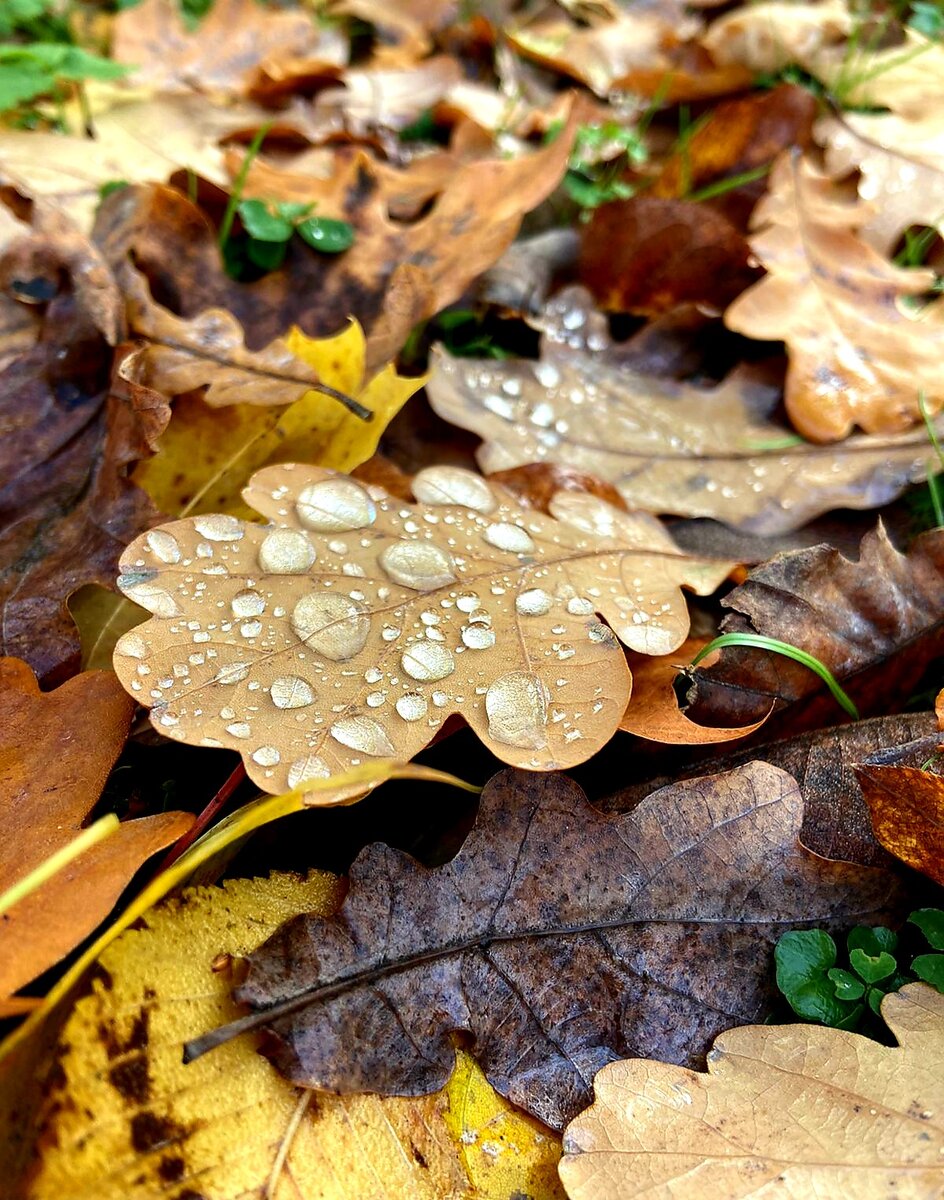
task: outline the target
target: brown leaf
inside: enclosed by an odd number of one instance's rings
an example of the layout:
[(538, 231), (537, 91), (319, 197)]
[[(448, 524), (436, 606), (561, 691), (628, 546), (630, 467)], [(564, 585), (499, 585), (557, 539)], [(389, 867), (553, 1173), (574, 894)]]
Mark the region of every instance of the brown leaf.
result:
[(653, 316), (687, 303), (697, 303), (723, 308), (757, 278), (759, 271), (749, 264), (750, 249), (740, 232), (723, 216), (705, 204), (642, 195), (598, 207), (583, 229), (579, 276), (603, 309)]
[(531, 463), (549, 461), (585, 471), (614, 483), (628, 506), (654, 512), (715, 518), (746, 532), (769, 534), (790, 530), (834, 507), (870, 508), (893, 498), (926, 472), (929, 459), (926, 430), (884, 438), (855, 438), (838, 448), (805, 443), (769, 417), (779, 398), (779, 389), (742, 370), (711, 390), (641, 373), (610, 337), (603, 316), (593, 310), (583, 289), (565, 289), (549, 303), (541, 320), (543, 335), (541, 360), (480, 360), (435, 354), (427, 392), (435, 411), (445, 419), (484, 438), (477, 459), (488, 474)]
[(491, 482), (509, 490), (519, 499), (523, 507), (532, 507), (550, 514), (552, 500), (557, 493), (565, 491), (590, 494), (623, 511), (628, 511), (620, 495), (612, 485), (588, 473), (554, 463), (532, 463), (526, 465), (494, 473), (489, 478)]
[(815, 1197), (853, 1195), (859, 1200), (881, 1200), (892, 1193), (924, 1200), (940, 1195), (944, 1182), (941, 1163), (944, 1143), (938, 1115), (944, 1098), (941, 1067), (944, 1056), (944, 996), (920, 982), (884, 997), (881, 1012), (899, 1043), (892, 1048), (860, 1035), (813, 1025), (765, 1026), (731, 1029), (716, 1040), (703, 1074), (651, 1061), (627, 1061), (609, 1064), (594, 1080), (596, 1102), (566, 1129), (560, 1173), (570, 1200), (666, 1200), (683, 1194), (691, 1200), (714, 1200), (766, 1193), (811, 1200)]
[[(75, 838), (98, 798), (109, 772), (126, 739), (134, 707), (110, 672), (80, 674), (50, 694), (42, 694), (28, 666), (13, 658), (0, 659), (0, 808), (0, 891), (6, 890)], [(183, 835), (194, 821), (189, 814), (172, 812), (123, 823), (114, 834), (90, 848), (4, 914), (0, 927), (0, 997), (7, 998), (74, 948), (104, 919), (136, 871), (147, 858)]]
[[(681, 761), (678, 750), (655, 760), (657, 772), (641, 782), (623, 783), (600, 804), (608, 811), (627, 812), (654, 790), (675, 782), (703, 774), (707, 766), (718, 772), (737, 769), (756, 759), (786, 771), (798, 781), (804, 802), (801, 843), (819, 856), (877, 866), (891, 867), (894, 863), (875, 840), (867, 806), (855, 774), (855, 765), (880, 748), (927, 735), (934, 725), (931, 717), (924, 713), (876, 718), (727, 752), (706, 762), (703, 752)], [(634, 699), (638, 697), (638, 686), (634, 677)]]
[(725, 578), (733, 564), (680, 557), (654, 517), (620, 512), (591, 495), (563, 492), (552, 501), (552, 516), (520, 508), (511, 497), (472, 472), (450, 467), (430, 467), (413, 478), (414, 507), (325, 469), (287, 464), (257, 472), (243, 496), (270, 524), (249, 523), (224, 515), (199, 516), (165, 525), (132, 544), (122, 556), (120, 588), (156, 618), (121, 638), (116, 648), (115, 670), (164, 734), (185, 741), (240, 750), (250, 775), (264, 790), (280, 792), (309, 778), (342, 771), (368, 757), (409, 759), (432, 739), (450, 713), (458, 711), (499, 759), (540, 771), (583, 762), (616, 730), (629, 697), (630, 679), (618, 638), (641, 653), (668, 653), (684, 640), (690, 623), (681, 585), (707, 595)]
[[(564, 776), (502, 771), (486, 787), (475, 827), (455, 860), (432, 871), (380, 843), (364, 849), (352, 868), (350, 890), (337, 917), (310, 916), (291, 921), (250, 957), (249, 977), (236, 996), (256, 1010), (251, 1022), (272, 1029), (271, 1059), (293, 1082), (343, 1093), (422, 1094), (442, 1086), (453, 1068), (452, 1032), (468, 1031), (485, 1074), (498, 1091), (556, 1129), (587, 1101), (594, 1072), (617, 1055), (655, 1054), (688, 1064), (698, 1062), (709, 1039), (733, 1021), (763, 1019), (771, 997), (770, 952), (779, 934), (796, 924), (872, 920), (893, 898), (894, 886), (884, 872), (814, 859), (796, 846), (803, 803), (794, 781), (775, 768), (756, 763), (736, 773), (681, 784), (651, 795), (628, 817), (607, 818), (589, 806), (581, 790)], [(718, 971), (720, 960), (737, 963), (737, 970)]]
[[(722, 623), (721, 633), (762, 633), (803, 649), (825, 664), (864, 713), (888, 712), (908, 698), (927, 665), (944, 647), (944, 531), (934, 530), (917, 537), (905, 555), (894, 549), (881, 524), (862, 539), (859, 561), (850, 561), (828, 545), (782, 555), (751, 571), (745, 583), (728, 594), (722, 604), (733, 611)], [(757, 719), (774, 703), (777, 712), (802, 700), (795, 708), (772, 720), (778, 728), (804, 729), (838, 717), (840, 711), (817, 675), (792, 660), (760, 649), (726, 646), (716, 667), (695, 672), (691, 716), (704, 723), (744, 724)]]
[(869, 809), (875, 835), (882, 846), (897, 858), (944, 885), (944, 780), (939, 773), (942, 748), (940, 735), (934, 735), (872, 754), (855, 771)]
[(755, 211), (754, 224), (759, 230), (750, 243), (769, 274), (737, 299), (725, 313), (727, 327), (753, 338), (785, 340), (790, 360), (785, 395), (787, 413), (800, 434), (822, 443), (844, 438), (857, 426), (871, 433), (896, 433), (919, 421), (918, 395), (925, 392), (930, 412), (936, 413), (944, 402), (939, 365), (944, 349), (944, 300), (927, 305), (918, 317), (901, 309), (902, 301), (928, 293), (935, 279), (931, 270), (897, 268), (872, 249), (858, 233), (873, 213), (867, 205), (848, 203), (833, 181), (817, 173), (810, 163), (784, 156), (770, 175), (770, 191)]

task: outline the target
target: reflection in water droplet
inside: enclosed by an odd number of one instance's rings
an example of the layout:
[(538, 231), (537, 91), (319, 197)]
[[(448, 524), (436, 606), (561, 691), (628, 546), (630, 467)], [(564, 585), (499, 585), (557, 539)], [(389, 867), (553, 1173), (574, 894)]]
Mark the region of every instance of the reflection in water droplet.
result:
[(512, 672), (497, 679), (488, 689), (485, 699), (485, 707), (489, 723), (488, 732), (491, 737), (502, 743), (522, 748), (539, 749), (547, 744), (546, 728), (548, 692), (541, 680), (535, 675), (524, 672)]
[(416, 693), (406, 693), (399, 698), (396, 703), (396, 711), (403, 720), (412, 722), (419, 720), (426, 716), (428, 709), (428, 703), (423, 695)]
[(263, 767), (271, 767), (278, 764), (281, 757), (280, 753), (275, 746), (260, 746), (251, 756), (254, 762)]
[(516, 609), (521, 615), (536, 616), (545, 615), (552, 607), (553, 599), (546, 591), (540, 588), (533, 588), (518, 595), (515, 603)]
[(321, 592), (307, 594), (295, 605), (290, 622), (298, 637), (317, 653), (333, 661), (344, 661), (356, 655), (363, 647), (369, 634), (370, 618), (362, 604), (346, 596)]
[(226, 542), (240, 540), (244, 535), (243, 523), (235, 517), (223, 514), (211, 514), (195, 518), (193, 522), (195, 530), (210, 541), (219, 541)]
[(445, 466), (435, 466), (420, 471), (413, 479), (412, 490), (418, 500), (430, 505), (458, 505), (484, 513), (492, 511), (496, 506), (497, 501), (486, 481), (480, 476), (471, 471), (462, 468)]
[(253, 617), (262, 614), (265, 608), (265, 599), (260, 593), (250, 589), (239, 592), (232, 598), (231, 605), (234, 615), (239, 618)]
[(471, 649), (481, 650), (490, 648), (495, 644), (496, 636), (492, 629), (478, 625), (471, 625), (464, 628), (461, 635), (462, 640), (465, 646)]
[(316, 560), (316, 552), (308, 538), (300, 531), (288, 529), (277, 529), (270, 533), (263, 541), (259, 551), (259, 562), (262, 569), (267, 572), (277, 574), (300, 574), (306, 572)]
[(380, 566), (394, 582), (413, 589), (425, 591), (443, 586), (455, 580), (455, 567), (451, 556), (431, 542), (396, 542), (386, 547), (379, 557)]
[(130, 631), (118, 639), (115, 650), (118, 655), (139, 659), (146, 657), (147, 651), (147, 644), (141, 634), (136, 631)]
[(532, 553), (535, 548), (534, 542), (526, 530), (516, 525), (500, 522), (489, 525), (483, 535), (484, 540), (498, 549), (517, 554)]
[(378, 757), (391, 756), (395, 753), (394, 748), (382, 726), (376, 721), (366, 716), (359, 715), (338, 720), (330, 728), (330, 735), (341, 744), (356, 751)]
[(411, 678), (424, 682), (436, 681), (447, 677), (455, 670), (453, 655), (448, 648), (438, 642), (422, 641), (410, 646), (401, 656), (401, 667)]
[(314, 699), (314, 693), (309, 683), (298, 676), (290, 675), (276, 678), (272, 683), (270, 689), (270, 698), (276, 707), (282, 709), (294, 709), (310, 705)]
[(330, 770), (324, 759), (316, 755), (308, 755), (307, 757), (299, 759), (292, 763), (288, 772), (287, 782), (290, 788), (294, 788), (307, 781), (315, 779), (324, 779), (330, 777)]
[(175, 564), (181, 561), (181, 551), (176, 538), (162, 530), (157, 529), (149, 532), (146, 538), (146, 543), (157, 558), (166, 564)]
[(306, 527), (325, 532), (335, 532), (355, 530), (371, 525), (376, 516), (376, 506), (366, 491), (354, 481), (346, 478), (330, 478), (308, 486), (300, 492), (296, 506), (298, 517)]

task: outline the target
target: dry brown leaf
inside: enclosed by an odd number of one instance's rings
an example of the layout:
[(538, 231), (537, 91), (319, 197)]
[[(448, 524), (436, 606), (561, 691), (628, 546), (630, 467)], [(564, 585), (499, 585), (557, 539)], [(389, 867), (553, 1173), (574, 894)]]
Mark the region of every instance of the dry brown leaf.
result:
[(869, 508), (887, 502), (928, 472), (929, 452), (926, 430), (882, 438), (853, 437), (840, 448), (804, 443), (770, 418), (780, 390), (738, 372), (712, 390), (641, 373), (621, 360), (620, 347), (611, 341), (604, 319), (588, 305), (586, 293), (569, 288), (552, 299), (541, 320), (543, 335), (541, 360), (479, 360), (435, 354), (427, 391), (435, 412), (453, 424), (477, 433), (483, 440), (477, 459), (488, 474), (535, 462), (562, 463), (613, 482), (629, 507), (693, 517), (712, 517), (744, 531), (765, 535), (790, 530), (833, 508)]
[(869, 206), (846, 203), (835, 184), (806, 162), (784, 156), (771, 173), (770, 190), (755, 212), (757, 232), (750, 243), (769, 274), (737, 299), (725, 313), (725, 323), (733, 330), (754, 338), (786, 341), (790, 362), (785, 394), (787, 412), (800, 434), (822, 443), (846, 437), (856, 425), (871, 433), (896, 433), (921, 420), (917, 397), (924, 391), (930, 412), (936, 413), (944, 402), (940, 363), (944, 350), (944, 301), (936, 300), (917, 315), (905, 313), (902, 306), (908, 297), (922, 297), (935, 280), (931, 270), (898, 268), (876, 253), (857, 232), (873, 215)]
[(720, 65), (743, 65), (756, 72), (776, 73), (794, 62), (808, 68), (828, 49), (837, 46), (845, 49), (854, 25), (854, 19), (844, 0), (823, 0), (811, 3), (773, 2), (741, 6), (713, 22), (700, 40)]
[(343, 14), (356, 17), (372, 25), (379, 34), (372, 59), (381, 65), (400, 66), (410, 64), (426, 57), (433, 45), (433, 34), (446, 30), (457, 22), (461, 6), (458, 0), (396, 0), (395, 4), (387, 0), (332, 0), (330, 7), (332, 14)]
[(595, 1103), (566, 1128), (560, 1174), (571, 1200), (667, 1200), (683, 1195), (691, 1200), (734, 1200), (751, 1195), (779, 1195), (801, 1200), (848, 1195), (860, 1200), (881, 1200), (892, 1195), (913, 1200), (932, 1200), (944, 1189), (944, 1133), (940, 1117), (944, 1099), (944, 995), (919, 982), (884, 997), (881, 1012), (899, 1044), (892, 1048), (855, 1033), (812, 1025), (751, 1026), (729, 1030), (716, 1039), (704, 1074), (641, 1058), (612, 1063), (595, 1076)]
[[(126, 741), (134, 707), (109, 671), (81, 674), (47, 695), (40, 692), (34, 676), (25, 663), (13, 658), (2, 658), (0, 666), (0, 891), (5, 891), (74, 839), (98, 799), (110, 770)], [(187, 813), (171, 812), (125, 822), (109, 837), (90, 848), (5, 913), (0, 924), (0, 997), (4, 1000), (62, 958), (95, 929), (108, 913), (145, 859), (185, 834), (194, 819)]]
[(279, 792), (310, 777), (336, 773), (371, 756), (409, 759), (432, 739), (450, 713), (459, 712), (500, 760), (545, 771), (586, 760), (616, 730), (629, 698), (630, 678), (618, 639), (641, 653), (668, 653), (683, 642), (690, 624), (681, 584), (707, 595), (723, 581), (733, 564), (681, 557), (654, 517), (620, 512), (591, 495), (561, 493), (552, 503), (553, 516), (520, 509), (511, 497), (468, 470), (430, 467), (413, 479), (414, 507), (322, 468), (285, 465), (259, 471), (245, 492), (246, 501), (272, 523), (252, 525), (224, 515), (196, 517), (161, 527), (129, 547), (122, 559), (121, 590), (156, 616), (118, 641), (114, 663), (120, 679), (139, 701), (152, 707), (155, 726), (170, 738), (240, 750), (249, 773), (265, 790)]
[(322, 91), (316, 101), (314, 119), (340, 120), (344, 128), (355, 133), (376, 129), (399, 130), (412, 122), (443, 99), (462, 78), (461, 68), (455, 59), (446, 55), (438, 55), (411, 66), (398, 69), (348, 69), (340, 80), (344, 87)]
[(135, 6), (118, 11), (113, 22), (112, 59), (135, 68), (133, 81), (161, 92), (188, 91), (241, 94), (246, 91), (251, 71), (267, 58), (316, 57), (327, 66), (343, 67), (347, 60), (345, 41), (322, 30), (304, 9), (282, 9), (264, 6), (253, 0), (215, 0), (195, 27), (189, 25), (176, 0), (144, 0)]

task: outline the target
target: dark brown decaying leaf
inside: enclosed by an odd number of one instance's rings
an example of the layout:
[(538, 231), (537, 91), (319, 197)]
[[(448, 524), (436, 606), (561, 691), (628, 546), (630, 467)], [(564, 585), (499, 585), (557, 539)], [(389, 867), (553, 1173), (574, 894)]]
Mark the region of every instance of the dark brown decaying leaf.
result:
[(477, 1056), (494, 1088), (557, 1129), (588, 1101), (593, 1074), (608, 1061), (629, 1055), (655, 1055), (673, 1062), (696, 1064), (713, 1035), (737, 1022), (762, 1020), (771, 998), (770, 950), (780, 933), (798, 924), (871, 922), (896, 902), (896, 886), (887, 872), (822, 861), (803, 852), (796, 843), (802, 812), (801, 794), (791, 777), (762, 763), (735, 772), (668, 787), (650, 796), (626, 817), (608, 818), (589, 806), (580, 788), (567, 778), (505, 771), (491, 779), (483, 794), (478, 822), (455, 860), (431, 871), (382, 844), (366, 848), (351, 869), (349, 894), (336, 918), (301, 917), (289, 922), (250, 958), (250, 976), (236, 994), (257, 1011), (248, 1024), (267, 1023), (274, 1035), (269, 1056), (292, 1081), (343, 1093), (370, 1090), (386, 1094), (422, 1094), (442, 1086), (453, 1067), (453, 1031), (471, 1031)]
[[(907, 699), (926, 667), (944, 646), (944, 530), (932, 530), (917, 537), (905, 555), (890, 543), (882, 524), (863, 538), (858, 561), (851, 561), (827, 545), (781, 555), (751, 571), (746, 581), (726, 596), (722, 604), (733, 611), (721, 624), (721, 633), (750, 632), (773, 637), (803, 649), (825, 664), (856, 703), (862, 715), (886, 713)], [(834, 720), (842, 713), (818, 676), (800, 664), (767, 651), (743, 647), (725, 647), (719, 662), (708, 670), (697, 669), (690, 694), (691, 716), (700, 723), (734, 725), (756, 720), (775, 703), (771, 728), (801, 730)]]
[(706, 763), (703, 751), (680, 764), (677, 750), (672, 752), (672, 761), (658, 760), (663, 770), (644, 781), (620, 786), (599, 803), (607, 811), (626, 813), (653, 791), (681, 779), (696, 777), (709, 768), (719, 772), (737, 769), (756, 759), (788, 772), (799, 783), (804, 803), (800, 842), (810, 850), (826, 858), (856, 862), (862, 865), (892, 865), (889, 857), (877, 843), (854, 767), (882, 747), (925, 736), (934, 726), (934, 718), (926, 713), (880, 717), (740, 749), (730, 750)]

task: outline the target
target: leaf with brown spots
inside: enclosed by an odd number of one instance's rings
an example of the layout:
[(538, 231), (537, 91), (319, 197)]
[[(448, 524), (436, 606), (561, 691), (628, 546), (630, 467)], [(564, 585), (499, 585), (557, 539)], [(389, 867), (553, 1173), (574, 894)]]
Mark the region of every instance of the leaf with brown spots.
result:
[[(233, 1032), (264, 1024), (270, 1032), (268, 1055), (290, 1081), (330, 1091), (419, 1096), (441, 1087), (454, 1067), (453, 1032), (471, 1033), (476, 1058), (497, 1091), (556, 1129), (588, 1102), (593, 1074), (613, 1057), (649, 1053), (690, 1065), (699, 1061), (709, 1040), (732, 1022), (763, 1019), (771, 999), (770, 955), (778, 935), (795, 925), (865, 921), (895, 902), (895, 885), (884, 871), (822, 861), (797, 847), (803, 801), (792, 778), (757, 762), (740, 771), (664, 788), (623, 818), (603, 817), (566, 776), (505, 771), (493, 778), (483, 793), (477, 823), (456, 859), (430, 871), (398, 851), (376, 843), (363, 851), (350, 871), (350, 889), (337, 917), (301, 916), (285, 925), (251, 956), (248, 978), (235, 995), (256, 1010), (248, 1019), (190, 1045), (200, 1052)], [(720, 972), (721, 961), (738, 965)]]
[[(109, 772), (125, 742), (134, 707), (110, 672), (81, 674), (49, 694), (42, 694), (28, 666), (12, 657), (0, 661), (0, 892), (4, 892), (73, 840), (96, 803)], [(187, 813), (171, 812), (122, 823), (111, 836), (91, 847), (7, 911), (0, 922), (0, 1000), (5, 1000), (67, 954), (102, 922), (144, 860), (185, 833), (194, 819)]]
[(566, 1129), (560, 1174), (570, 1200), (668, 1200), (683, 1194), (691, 1200), (716, 1200), (766, 1193), (811, 1200), (815, 1197), (853, 1195), (859, 1200), (882, 1200), (890, 1195), (929, 1200), (944, 1188), (944, 1134), (939, 1117), (944, 1099), (941, 1068), (944, 1057), (944, 996), (920, 982), (884, 996), (881, 1013), (899, 1043), (892, 1048), (855, 1033), (812, 1025), (760, 1026), (732, 1029), (716, 1039), (705, 1074), (640, 1059), (609, 1064), (594, 1080), (595, 1103)]
[(119, 639), (114, 662), (118, 676), (135, 697), (152, 708), (152, 720), (160, 732), (183, 741), (238, 749), (251, 776), (265, 790), (279, 792), (313, 776), (337, 773), (368, 758), (409, 759), (431, 741), (451, 712), (461, 713), (489, 749), (504, 761), (542, 771), (585, 761), (618, 728), (632, 684), (619, 640), (641, 653), (668, 653), (684, 641), (690, 622), (681, 586), (709, 595), (725, 578), (734, 564), (681, 556), (654, 517), (623, 512), (590, 494), (560, 492), (551, 503), (552, 515), (521, 509), (512, 496), (462, 468), (431, 467), (413, 478), (414, 506), (326, 469), (287, 464), (258, 472), (244, 497), (269, 523), (249, 523), (221, 513), (186, 519), (153, 530), (126, 550), (119, 585), (128, 597), (151, 611), (155, 618)]

